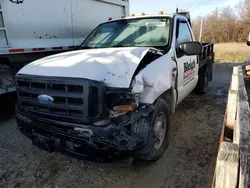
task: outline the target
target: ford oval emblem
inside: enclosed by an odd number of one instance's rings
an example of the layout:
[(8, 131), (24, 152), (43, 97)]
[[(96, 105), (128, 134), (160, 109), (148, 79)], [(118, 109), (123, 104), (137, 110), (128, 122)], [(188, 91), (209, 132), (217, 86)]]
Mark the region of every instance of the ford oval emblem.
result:
[(54, 102), (54, 100), (51, 96), (45, 95), (39, 95), (37, 98), (39, 102), (39, 103), (44, 104), (50, 104)]

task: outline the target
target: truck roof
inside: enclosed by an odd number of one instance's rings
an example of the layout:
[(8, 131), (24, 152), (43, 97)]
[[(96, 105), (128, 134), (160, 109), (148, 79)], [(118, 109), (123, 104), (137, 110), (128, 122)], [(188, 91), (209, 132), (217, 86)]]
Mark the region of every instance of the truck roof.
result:
[(123, 19), (125, 19), (142, 18), (146, 17), (150, 18), (151, 17), (173, 17), (174, 14), (147, 14), (145, 15), (133, 16), (129, 16)]
[(141, 13), (145, 15), (134, 16), (136, 15), (132, 16), (127, 16), (127, 18), (124, 14), (123, 16), (125, 16), (120, 18), (121, 19), (115, 19), (113, 20), (112, 18), (106, 22), (103, 23), (105, 23), (115, 21), (122, 20), (126, 19), (125, 20), (131, 19), (146, 18), (162, 17), (166, 17), (171, 18), (175, 16), (177, 16), (187, 19), (188, 23), (189, 21), (190, 26), (192, 25), (191, 22), (190, 13), (188, 12), (175, 12), (177, 13), (167, 14), (161, 14), (163, 13), (155, 14), (149, 14)]
[(147, 18), (162, 17), (166, 17), (171, 18), (177, 15), (178, 16), (182, 16), (180, 17), (188, 18), (182, 14), (177, 13), (173, 13), (171, 14), (150, 14), (135, 16), (127, 16), (123, 18), (108, 20), (107, 22), (117, 21), (119, 20), (134, 19), (143, 18)]

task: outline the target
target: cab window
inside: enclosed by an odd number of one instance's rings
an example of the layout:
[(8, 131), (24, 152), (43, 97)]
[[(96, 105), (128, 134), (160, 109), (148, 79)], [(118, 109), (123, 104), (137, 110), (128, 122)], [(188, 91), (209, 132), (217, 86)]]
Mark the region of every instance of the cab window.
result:
[(187, 22), (183, 21), (179, 21), (178, 26), (177, 34), (176, 43), (177, 56), (179, 57), (183, 55), (179, 52), (178, 47), (181, 43), (188, 42), (194, 41), (193, 40), (193, 39), (189, 28)]

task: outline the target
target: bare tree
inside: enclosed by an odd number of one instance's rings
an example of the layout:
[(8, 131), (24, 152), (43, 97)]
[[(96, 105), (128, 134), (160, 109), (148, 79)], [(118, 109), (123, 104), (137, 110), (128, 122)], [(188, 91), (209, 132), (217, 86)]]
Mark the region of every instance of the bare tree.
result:
[[(208, 15), (204, 17), (204, 18), (203, 41), (224, 42), (245, 42), (247, 37), (250, 30), (250, 0), (239, 0), (238, 4), (234, 7), (227, 7), (220, 9), (217, 8)], [(198, 39), (199, 34), (200, 22), (201, 18), (197, 16), (197, 18), (193, 20), (193, 27), (196, 39)]]
[(245, 5), (244, 7), (245, 1), (243, 0), (238, 0), (240, 1), (236, 4), (235, 9), (237, 16), (239, 16), (244, 14), (244, 9)]

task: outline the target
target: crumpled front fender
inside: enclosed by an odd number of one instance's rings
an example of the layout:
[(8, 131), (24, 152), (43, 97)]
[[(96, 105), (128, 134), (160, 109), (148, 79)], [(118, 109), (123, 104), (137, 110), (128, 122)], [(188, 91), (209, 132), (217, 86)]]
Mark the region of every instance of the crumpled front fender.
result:
[[(172, 76), (173, 72), (173, 68), (176, 67), (176, 66), (172, 59), (171, 60), (170, 51), (169, 53), (157, 59), (148, 65), (142, 70), (141, 70), (135, 78), (136, 82), (137, 83), (139, 83), (143, 81), (143, 85), (144, 87), (141, 94), (140, 102), (143, 103), (151, 104), (162, 94), (166, 91), (172, 88), (174, 88), (175, 84), (175, 80), (174, 82)], [(138, 84), (134, 86), (138, 88)], [(135, 87), (133, 90), (136, 91)]]

